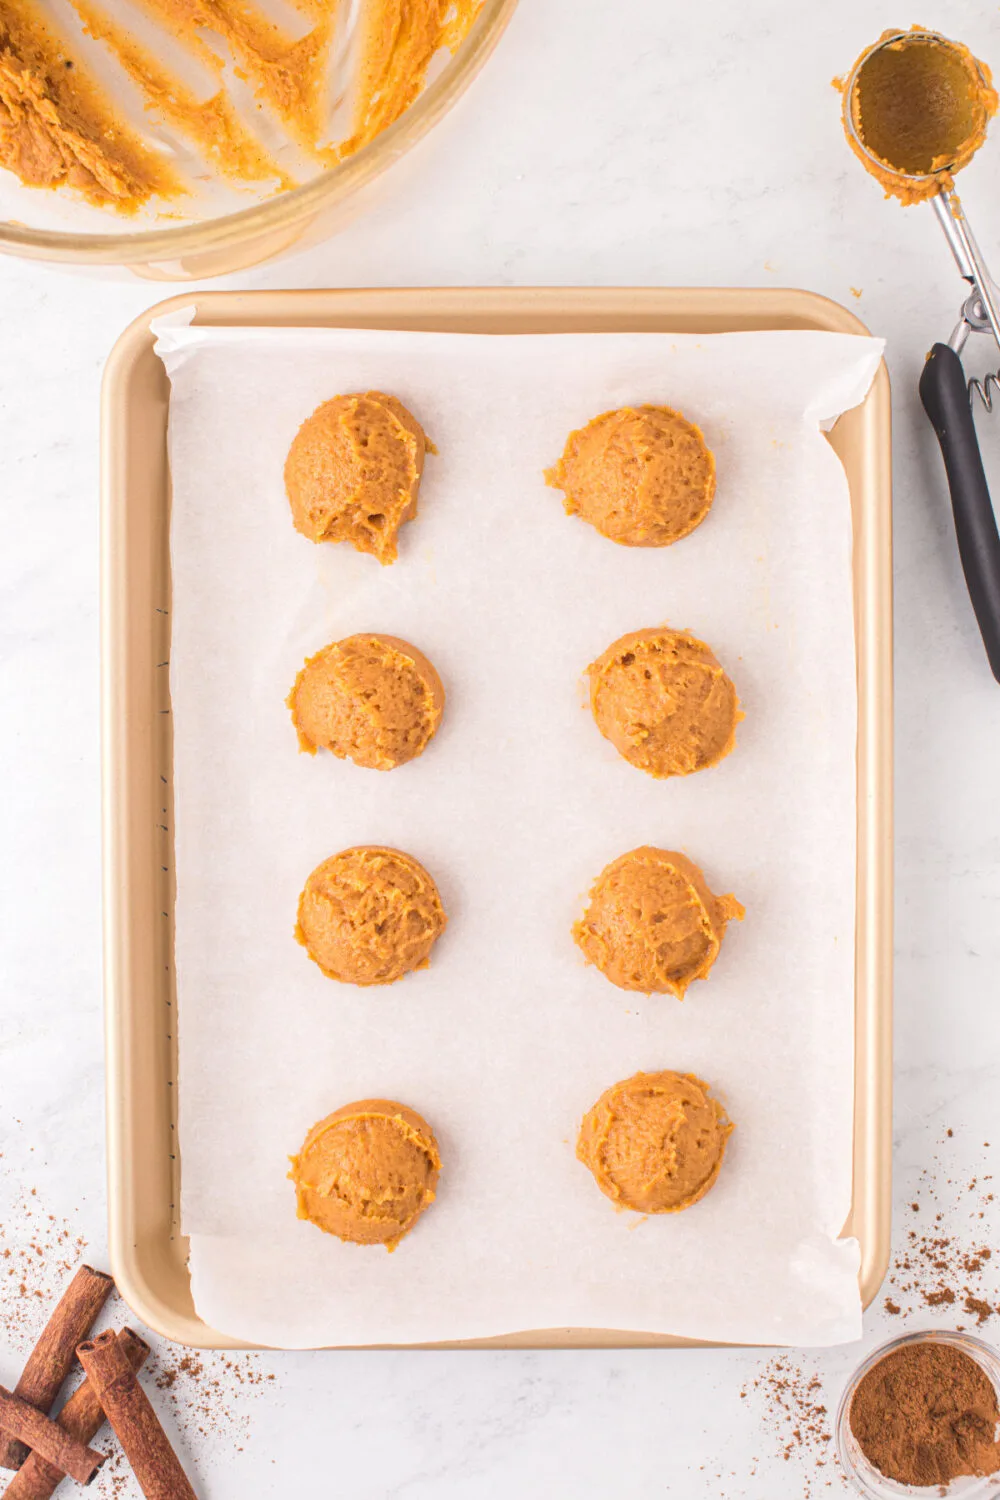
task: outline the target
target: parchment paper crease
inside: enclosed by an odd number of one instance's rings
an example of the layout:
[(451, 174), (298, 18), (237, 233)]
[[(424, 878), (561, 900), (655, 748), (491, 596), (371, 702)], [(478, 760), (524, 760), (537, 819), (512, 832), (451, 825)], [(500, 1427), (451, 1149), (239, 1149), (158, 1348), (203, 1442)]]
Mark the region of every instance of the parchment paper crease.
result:
[[(863, 398), (882, 355), (880, 341), (821, 333), (489, 337), (358, 331), (187, 328), (161, 325), (158, 348), (170, 376), (175, 766), (182, 1210), (198, 1311), (213, 1327), (249, 1340), (289, 1346), (434, 1340), (573, 1326), (666, 1332), (712, 1339), (824, 1345), (860, 1335), (857, 1243), (840, 1237), (851, 1195), (855, 699), (848, 492), (844, 474), (820, 427)], [(404, 529), (394, 567), (294, 533), (281, 483), (284, 455), (299, 424), (323, 398), (373, 387), (396, 394), (416, 413), (441, 452), (427, 461), (418, 521)], [(709, 518), (691, 537), (664, 551), (619, 548), (564, 511), (542, 477), (572, 429), (616, 404), (670, 403), (700, 423), (718, 459), (718, 493)], [(717, 769), (660, 783), (629, 767), (599, 735), (587, 710), (582, 671), (620, 633), (665, 621), (707, 639), (735, 680), (746, 711), (736, 751)], [(687, 850), (718, 892), (733, 892), (747, 905), (707, 983), (694, 984), (686, 1001), (625, 994), (584, 964), (569, 935), (590, 883), (609, 859), (643, 842)], [(398, 1098), (424, 1113), (439, 1134), (444, 1165), (438, 1201), (394, 1254), (345, 1245), (296, 1220), (286, 1161), (314, 1122), (339, 1104), (372, 1094)], [(724, 1099), (737, 1126), (718, 1186), (692, 1211), (643, 1221), (617, 1214), (573, 1156), (579, 1119), (605, 1087), (638, 1069), (697, 1071)], [(443, 728), (424, 757), (387, 775), (299, 752), (283, 700), (304, 657), (335, 638), (370, 628), (409, 638), (434, 660), (449, 693)], [(451, 921), (428, 970), (379, 991), (329, 982), (292, 939), (297, 897), (308, 871), (338, 848), (372, 841), (409, 850), (435, 874)]]

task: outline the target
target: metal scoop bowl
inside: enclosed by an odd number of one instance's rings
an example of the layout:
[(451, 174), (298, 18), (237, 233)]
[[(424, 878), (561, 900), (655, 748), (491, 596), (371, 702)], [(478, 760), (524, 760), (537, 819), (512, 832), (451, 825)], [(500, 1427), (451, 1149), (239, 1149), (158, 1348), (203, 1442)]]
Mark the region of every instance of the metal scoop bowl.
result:
[(1000, 538), (978, 442), (971, 404), (974, 392), (991, 412), (993, 391), (1000, 391), (1000, 373), (988, 375), (984, 381), (967, 380), (960, 357), (970, 333), (991, 334), (1000, 350), (1000, 294), (990, 275), (953, 184), (954, 162), (943, 161), (930, 173), (906, 173), (869, 149), (852, 108), (859, 76), (876, 53), (899, 44), (923, 43), (960, 52), (964, 65), (975, 67), (984, 86), (990, 83), (977, 61), (951, 40), (932, 31), (913, 30), (886, 35), (858, 59), (843, 90), (844, 128), (859, 154), (869, 161), (878, 174), (887, 172), (929, 196), (957, 266), (969, 289), (948, 344), (935, 343), (927, 356), (919, 382), (919, 395), (939, 440), (951, 496), (959, 552), (969, 592), (993, 676), (1000, 682)]

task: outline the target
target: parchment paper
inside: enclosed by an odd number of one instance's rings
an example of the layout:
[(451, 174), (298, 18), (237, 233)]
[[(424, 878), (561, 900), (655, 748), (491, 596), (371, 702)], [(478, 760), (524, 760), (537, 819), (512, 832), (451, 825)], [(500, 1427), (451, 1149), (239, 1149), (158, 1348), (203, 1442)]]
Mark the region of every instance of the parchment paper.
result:
[[(857, 1243), (838, 1237), (851, 1204), (855, 696), (848, 485), (820, 426), (864, 397), (883, 351), (880, 341), (820, 333), (488, 337), (358, 331), (177, 328), (157, 344), (171, 378), (173, 645), (182, 1211), (199, 1314), (225, 1333), (275, 1345), (420, 1341), (574, 1326), (667, 1332), (711, 1339), (824, 1345), (860, 1335)], [(395, 393), (417, 414), (441, 452), (427, 461), (417, 521), (403, 529), (399, 562), (387, 568), (342, 546), (314, 546), (291, 528), (281, 465), (298, 424), (326, 397), (372, 387)], [(619, 548), (564, 510), (541, 476), (572, 430), (606, 408), (638, 401), (671, 403), (700, 423), (718, 460), (718, 492), (710, 516), (693, 535), (665, 551)], [(716, 769), (660, 783), (629, 766), (598, 733), (587, 709), (582, 671), (619, 634), (664, 621), (707, 639), (735, 680), (746, 711), (735, 752)], [(718, 892), (735, 892), (746, 906), (707, 982), (694, 984), (686, 1000), (625, 994), (584, 963), (569, 934), (593, 878), (616, 855), (645, 842), (688, 851)], [(405, 1101), (433, 1122), (444, 1161), (438, 1200), (394, 1254), (342, 1244), (296, 1218), (287, 1160), (315, 1121), (340, 1104), (375, 1094)], [(717, 1187), (690, 1212), (644, 1220), (616, 1212), (573, 1156), (579, 1120), (605, 1087), (641, 1068), (697, 1071), (725, 1101), (737, 1127)], [(334, 639), (369, 628), (409, 638), (435, 661), (449, 694), (443, 726), (424, 757), (387, 775), (298, 751), (284, 699), (305, 656)], [(366, 991), (326, 980), (292, 938), (298, 893), (313, 866), (342, 847), (367, 842), (397, 845), (427, 864), (451, 920), (427, 971)]]

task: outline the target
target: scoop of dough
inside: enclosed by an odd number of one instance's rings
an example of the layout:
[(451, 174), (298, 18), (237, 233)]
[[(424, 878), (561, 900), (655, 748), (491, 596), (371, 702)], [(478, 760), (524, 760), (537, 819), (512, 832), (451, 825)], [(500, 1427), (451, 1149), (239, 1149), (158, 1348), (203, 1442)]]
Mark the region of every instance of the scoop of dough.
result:
[(545, 473), (548, 484), (565, 492), (564, 507), (568, 515), (578, 514), (613, 542), (636, 547), (660, 547), (672, 544), (692, 532), (707, 515), (715, 492), (715, 461), (698, 427), (666, 406), (644, 405), (611, 410), (593, 419), (587, 426), (571, 433), (560, 461)]
[(386, 772), (420, 755), (435, 733), (442, 715), (446, 694), (432, 663), (414, 647), (394, 636), (358, 634), (329, 645), (306, 661), (286, 702), (297, 730), (300, 749), (313, 754), (322, 746), (341, 759), (350, 758), (356, 765)]
[(639, 630), (619, 638), (588, 668), (591, 708), (599, 730), (629, 763), (657, 778), (684, 775), (715, 765), (734, 749), (736, 724), (743, 718), (735, 689), (710, 647), (688, 633), (663, 627)]
[(717, 957), (729, 920), (742, 920), (746, 910), (733, 895), (717, 897), (711, 893), (699, 868), (682, 853), (643, 846), (619, 857), (603, 870), (591, 889), (588, 909), (573, 929), (573, 937), (586, 958), (619, 988), (646, 993), (671, 993), (682, 1000), (690, 982), (706, 978)]
[(328, 978), (364, 986), (394, 983), (410, 971), (427, 967), (432, 947), (448, 923), (436, 885), (428, 872), (413, 857), (392, 848), (364, 846), (347, 849), (322, 862), (309, 876), (300, 898), (295, 936)]
[(425, 433), (413, 415), (394, 397), (376, 391), (338, 396), (320, 405), (300, 428), (293, 441), (285, 463), (285, 483), (295, 528), (315, 542), (350, 542), (357, 550), (374, 555), (383, 564), (393, 563), (397, 555), (397, 533), (402, 524), (416, 517), (419, 485), (428, 444)]
[(437, 1142), (429, 1125), (417, 1112), (391, 1100), (368, 1099), (339, 1108), (311, 1128), (298, 1155), (291, 1157), (290, 1179), (295, 1183), (298, 1217), (343, 1240), (359, 1244), (385, 1244), (391, 1253), (434, 1199), (441, 1166)]
[(721, 1104), (709, 1095), (709, 1085), (692, 1074), (664, 1071), (638, 1074), (607, 1089), (583, 1120), (577, 1144), (577, 1158), (589, 1168), (602, 1192), (620, 1207), (647, 1214), (674, 1213), (692, 1206), (710, 1190), (718, 1178), (728, 1138), (733, 1128)]

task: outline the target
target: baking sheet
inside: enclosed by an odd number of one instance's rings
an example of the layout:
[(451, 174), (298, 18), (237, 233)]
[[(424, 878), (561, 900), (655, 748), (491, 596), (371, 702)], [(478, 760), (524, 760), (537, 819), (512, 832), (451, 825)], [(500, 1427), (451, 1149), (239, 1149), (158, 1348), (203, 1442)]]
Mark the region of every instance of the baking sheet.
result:
[[(836, 1237), (850, 1206), (854, 882), (854, 678), (848, 488), (818, 425), (863, 397), (882, 353), (880, 342), (830, 334), (475, 336), (175, 328), (160, 337), (172, 383), (173, 633), (182, 1204), (198, 1313), (227, 1334), (282, 1345), (465, 1338), (533, 1327), (607, 1327), (720, 1339), (824, 1343), (858, 1336), (857, 1245)], [(291, 530), (281, 486), (281, 461), (299, 421), (325, 396), (385, 386), (413, 407), (442, 451), (426, 470), (420, 520), (403, 532), (400, 563), (387, 570), (342, 548), (315, 548)], [(719, 461), (719, 491), (709, 520), (667, 552), (619, 549), (564, 513), (540, 477), (572, 428), (606, 407), (632, 400), (672, 401), (701, 423)], [(618, 633), (659, 621), (688, 626), (710, 642), (734, 676), (748, 713), (736, 752), (721, 767), (677, 783), (655, 783), (626, 765), (598, 735), (586, 711), (580, 672)], [(644, 841), (687, 849), (719, 890), (733, 890), (749, 907), (708, 980), (684, 1002), (624, 995), (583, 964), (567, 933), (591, 880), (611, 857)], [(285, 1161), (314, 1120), (339, 1103), (374, 1092), (402, 1098), (432, 1119), (446, 1160), (438, 1203), (393, 1256), (343, 1246), (295, 1220)], [(689, 1214), (643, 1221), (616, 1214), (572, 1156), (578, 1120), (604, 1087), (641, 1067), (698, 1070), (724, 1098), (738, 1126), (718, 1188)], [(369, 627), (409, 636), (435, 660), (450, 693), (446, 722), (426, 756), (388, 776), (297, 753), (282, 700), (303, 657), (331, 638)], [(319, 859), (355, 841), (407, 847), (433, 870), (452, 920), (428, 970), (380, 993), (332, 985), (291, 940), (297, 890)]]

